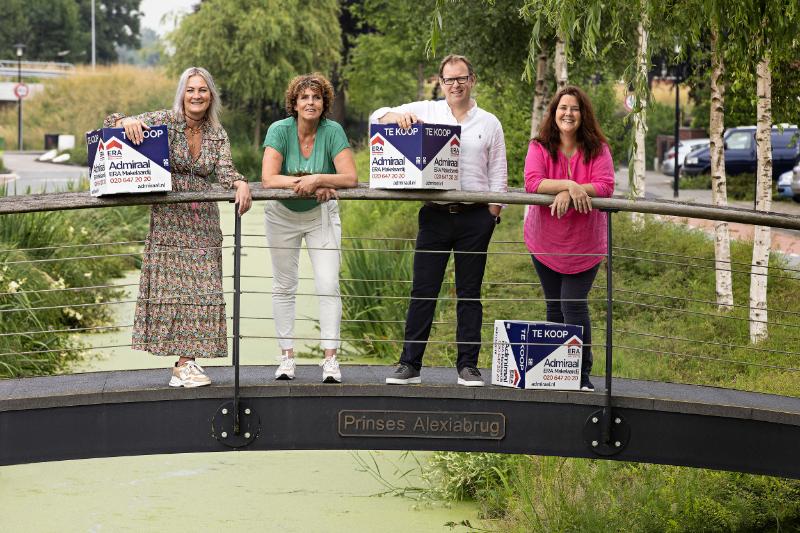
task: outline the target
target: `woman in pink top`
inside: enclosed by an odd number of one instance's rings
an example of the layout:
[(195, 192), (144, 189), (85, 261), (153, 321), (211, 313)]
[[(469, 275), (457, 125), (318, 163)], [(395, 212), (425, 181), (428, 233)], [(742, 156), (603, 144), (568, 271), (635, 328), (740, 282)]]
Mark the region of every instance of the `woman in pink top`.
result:
[(556, 195), (550, 206), (531, 206), (524, 225), (524, 237), (545, 294), (548, 321), (584, 326), (584, 342), (581, 382), (581, 390), (595, 390), (588, 376), (592, 366), (591, 327), (587, 298), (603, 257), (607, 253), (606, 214), (592, 209), (591, 197), (610, 197), (614, 188), (614, 168), (607, 141), (600, 129), (587, 95), (577, 87), (569, 86), (560, 90), (551, 101), (537, 137), (530, 142), (525, 164), (525, 188), (527, 192)]

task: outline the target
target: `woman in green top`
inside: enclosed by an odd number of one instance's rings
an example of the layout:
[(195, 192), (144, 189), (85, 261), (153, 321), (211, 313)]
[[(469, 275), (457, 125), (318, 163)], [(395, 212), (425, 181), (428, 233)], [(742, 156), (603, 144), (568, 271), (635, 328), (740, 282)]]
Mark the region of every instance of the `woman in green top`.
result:
[(276, 331), (282, 354), (275, 375), (276, 379), (293, 379), (295, 370), (293, 343), (296, 292), (298, 283), (299, 250), (304, 237), (312, 264), (320, 308), (320, 336), (325, 358), (321, 364), (323, 368), (323, 382), (341, 382), (341, 373), (335, 356), (340, 343), (341, 302), (339, 288), (341, 225), (338, 210), (336, 189), (357, 186), (357, 177), (353, 153), (343, 129), (339, 124), (326, 118), (333, 104), (333, 87), (322, 74), (296, 76), (290, 83), (285, 94), (286, 110), (291, 116), (270, 126), (263, 144), (262, 183), (265, 188), (292, 188), (296, 194), (316, 198), (268, 201), (265, 207), (267, 241), (270, 248), (273, 274), (273, 311)]

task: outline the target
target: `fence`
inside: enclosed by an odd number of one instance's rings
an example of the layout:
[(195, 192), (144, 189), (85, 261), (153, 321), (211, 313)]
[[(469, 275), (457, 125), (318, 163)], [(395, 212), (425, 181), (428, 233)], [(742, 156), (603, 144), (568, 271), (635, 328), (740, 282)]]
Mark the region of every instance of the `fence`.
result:
[[(614, 375), (659, 380), (728, 384), (731, 376), (741, 376), (735, 387), (762, 390), (770, 380), (792, 384), (800, 371), (800, 354), (792, 343), (798, 336), (800, 308), (795, 303), (799, 270), (778, 261), (768, 268), (771, 292), (768, 312), (771, 341), (751, 346), (737, 325), (748, 322), (749, 303), (739, 296), (731, 312), (720, 312), (713, 297), (714, 257), (708, 254), (684, 253), (680, 242), (662, 242), (657, 235), (668, 232), (669, 222), (638, 235), (630, 227), (626, 211), (670, 216), (702, 218), (800, 230), (800, 217), (661, 201), (594, 198), (594, 208), (608, 210), (609, 253), (589, 297), (593, 323), (596, 369), (605, 366), (605, 391), (610, 405)], [(341, 282), (344, 312), (341, 339), (345, 355), (376, 358), (388, 364), (395, 362), (402, 346), (405, 311), (410, 298), (410, 263), (414, 252), (413, 239), (384, 235), (344, 235), (342, 246), (343, 268)], [(0, 346), (16, 346), (13, 350), (0, 350), (0, 361), (63, 352), (64, 348), (49, 348), (48, 339), (63, 333), (84, 334), (133, 327), (130, 323), (83, 324), (81, 317), (92, 310), (133, 303), (132, 296), (119, 298), (119, 288), (135, 294), (134, 283), (94, 285), (27, 290), (7, 282), (0, 286), (0, 318), (19, 314), (30, 318), (19, 331), (0, 331)], [(242, 230), (239, 217), (220, 249), (234, 260), (233, 269), (226, 269), (224, 294), (234, 305), (227, 307), (234, 366), (250, 362), (264, 347), (264, 341), (276, 339), (268, 324), (272, 321), (270, 275), (242, 268), (242, 252), (268, 264), (263, 233)], [(544, 299), (528, 253), (520, 239), (495, 237), (489, 249), (489, 264), (483, 286), (484, 319), (482, 337), (482, 364), (488, 362), (494, 318), (544, 320)], [(230, 191), (202, 192), (100, 199), (77, 193), (0, 198), (0, 214), (181, 202), (230, 200)], [(35, 256), (45, 248), (0, 250), (3, 267), (40, 266), (50, 262), (96, 263), (112, 258), (141, 257), (141, 240), (52, 246), (58, 257)], [(352, 201), (420, 200), (471, 201), (548, 205), (551, 197), (514, 191), (503, 194), (371, 190), (364, 187), (340, 192), (345, 205)], [(425, 363), (453, 364), (455, 323), (453, 281), (448, 275), (441, 294)], [(749, 286), (749, 260), (734, 257), (729, 266), (737, 287)], [(292, 192), (253, 187), (254, 200), (293, 198)], [(37, 305), (43, 294), (69, 295), (65, 303)], [(242, 297), (260, 303), (261, 312), (241, 312)], [(662, 284), (673, 289), (666, 293), (652, 288), (659, 276), (672, 276)], [(71, 324), (47, 323), (55, 315), (73, 314)], [(301, 286), (297, 297), (314, 299), (319, 295)], [(316, 343), (319, 337), (308, 333), (297, 336), (297, 340)], [(670, 323), (693, 326), (683, 333), (671, 329)], [(315, 318), (299, 315), (297, 321), (315, 324)], [(788, 386), (789, 395), (800, 394), (797, 387)], [(641, 241), (644, 235), (653, 235), (653, 242)], [(111, 349), (117, 346), (96, 346), (93, 350)], [(21, 251), (34, 254), (20, 259)], [(246, 216), (261, 219), (256, 211)]]

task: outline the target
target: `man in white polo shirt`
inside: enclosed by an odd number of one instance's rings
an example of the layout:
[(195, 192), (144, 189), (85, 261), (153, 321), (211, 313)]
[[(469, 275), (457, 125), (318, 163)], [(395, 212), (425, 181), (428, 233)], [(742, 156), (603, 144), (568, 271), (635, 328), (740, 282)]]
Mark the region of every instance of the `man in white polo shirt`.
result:
[[(405, 342), (398, 366), (385, 382), (391, 384), (421, 383), (420, 369), (450, 251), (454, 252), (457, 305), (458, 383), (467, 386), (483, 386), (484, 382), (477, 368), (481, 337), (482, 313), (480, 291), (486, 263), (486, 252), (495, 226), (500, 220), (501, 205), (481, 203), (442, 203), (426, 202), (418, 213), (419, 227), (414, 258), (412, 291), (405, 327)], [(465, 56), (449, 55), (442, 60), (439, 70), (439, 82), (445, 100), (413, 102), (393, 108), (380, 108), (369, 117), (372, 123), (396, 123), (405, 130), (418, 122), (459, 125), (461, 129), (461, 148), (459, 162), (459, 174), (462, 191), (507, 192), (507, 165), (503, 128), (495, 116), (479, 108), (470, 95), (477, 80), (472, 65)]]

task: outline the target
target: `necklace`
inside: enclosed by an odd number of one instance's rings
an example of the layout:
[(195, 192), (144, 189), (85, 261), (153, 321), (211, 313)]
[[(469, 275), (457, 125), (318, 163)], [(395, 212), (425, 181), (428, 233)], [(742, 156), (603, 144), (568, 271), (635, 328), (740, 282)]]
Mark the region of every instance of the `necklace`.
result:
[(316, 132), (315, 133), (311, 135), (310, 139), (308, 139), (304, 141), (301, 136), (299, 132), (298, 133), (298, 139), (299, 143), (305, 151), (306, 150), (310, 150), (314, 144)]
[[(205, 122), (205, 118), (198, 120), (192, 118), (186, 115), (184, 115), (186, 125), (185, 130), (189, 133), (193, 135), (200, 133)], [(190, 125), (190, 120), (197, 123), (194, 127)]]

